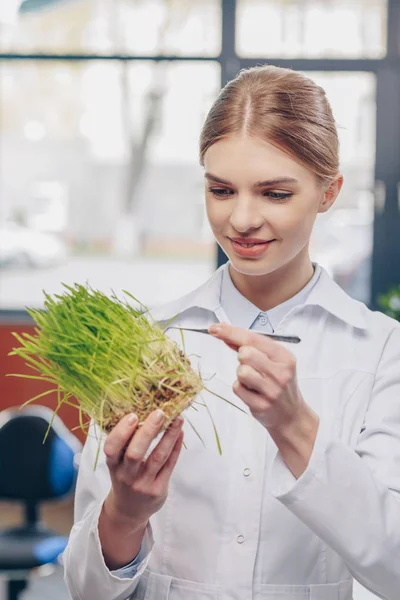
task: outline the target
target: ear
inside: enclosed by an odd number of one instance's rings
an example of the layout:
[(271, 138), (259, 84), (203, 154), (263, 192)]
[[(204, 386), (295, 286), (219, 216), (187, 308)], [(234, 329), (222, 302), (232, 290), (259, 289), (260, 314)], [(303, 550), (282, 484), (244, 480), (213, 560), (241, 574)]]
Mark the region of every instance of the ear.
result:
[(343, 184), (343, 175), (339, 173), (323, 190), (323, 194), (321, 202), (317, 213), (324, 213), (328, 211), (334, 203), (339, 194)]

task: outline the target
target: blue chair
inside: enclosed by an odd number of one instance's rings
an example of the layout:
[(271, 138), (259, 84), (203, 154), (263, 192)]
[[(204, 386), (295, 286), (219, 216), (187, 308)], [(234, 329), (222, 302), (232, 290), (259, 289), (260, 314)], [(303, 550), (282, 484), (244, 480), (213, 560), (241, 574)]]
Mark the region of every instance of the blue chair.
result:
[(46, 575), (53, 570), (66, 546), (68, 538), (48, 529), (40, 522), (39, 507), (41, 502), (61, 499), (70, 495), (73, 491), (76, 483), (78, 456), (82, 448), (80, 441), (71, 433), (57, 415), (54, 420), (44, 445), (43, 440), (53, 415), (51, 410), (42, 406), (32, 405), (22, 409), (16, 407), (0, 412), (0, 500), (21, 502), (24, 506), (25, 519), (21, 526), (0, 531), (0, 575), (7, 583), (8, 600), (17, 600), (33, 575)]

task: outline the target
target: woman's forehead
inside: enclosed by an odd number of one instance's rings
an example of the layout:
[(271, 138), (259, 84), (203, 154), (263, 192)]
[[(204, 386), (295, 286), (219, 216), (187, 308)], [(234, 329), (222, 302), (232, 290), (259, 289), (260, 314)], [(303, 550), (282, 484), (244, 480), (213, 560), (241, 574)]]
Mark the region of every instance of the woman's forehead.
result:
[(238, 135), (224, 138), (214, 143), (206, 152), (204, 158), (205, 171), (223, 179), (233, 182), (240, 180), (247, 181), (253, 185), (257, 182), (272, 179), (287, 177), (293, 178), (300, 182), (312, 181), (314, 177), (313, 173), (290, 155), (278, 147), (260, 138), (249, 136)]

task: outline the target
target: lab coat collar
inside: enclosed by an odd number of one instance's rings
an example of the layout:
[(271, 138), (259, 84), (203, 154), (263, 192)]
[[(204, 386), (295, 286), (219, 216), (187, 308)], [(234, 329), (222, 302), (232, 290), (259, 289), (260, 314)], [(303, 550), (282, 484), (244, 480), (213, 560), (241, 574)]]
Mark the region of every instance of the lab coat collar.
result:
[[(321, 273), (318, 281), (310, 293), (303, 306), (318, 306), (341, 320), (356, 328), (365, 329), (367, 325), (365, 316), (366, 306), (353, 299), (335, 283), (322, 266)], [(224, 320), (224, 314), (220, 302), (221, 283), (224, 269), (228, 268), (227, 262), (215, 271), (209, 280), (195, 290), (176, 300), (150, 309), (150, 313), (157, 322), (167, 322), (190, 309), (199, 308), (214, 314), (219, 321)]]
[(220, 291), (223, 271), (228, 265), (224, 264), (215, 271), (209, 280), (191, 292), (178, 299), (165, 304), (156, 306), (150, 310), (150, 313), (156, 321), (168, 321), (172, 319), (177, 315), (181, 316), (186, 311), (193, 308), (199, 308), (212, 313), (217, 313), (221, 307), (220, 304)]
[(321, 267), (321, 275), (319, 280), (310, 293), (304, 305), (313, 305), (318, 306), (343, 321), (356, 328), (363, 329), (367, 329), (366, 311), (368, 310), (364, 304), (350, 297), (329, 275), (324, 268)]
[(272, 331), (276, 330), (288, 313), (294, 308), (304, 304), (311, 291), (317, 283), (321, 273), (321, 268), (318, 264), (313, 264), (314, 272), (313, 276), (303, 289), (293, 296), (275, 307), (266, 311), (262, 311), (256, 306), (243, 296), (235, 286), (231, 278), (228, 267), (222, 272), (221, 303), (231, 322), (245, 329), (250, 329), (259, 315), (265, 315), (268, 319), (272, 328)]

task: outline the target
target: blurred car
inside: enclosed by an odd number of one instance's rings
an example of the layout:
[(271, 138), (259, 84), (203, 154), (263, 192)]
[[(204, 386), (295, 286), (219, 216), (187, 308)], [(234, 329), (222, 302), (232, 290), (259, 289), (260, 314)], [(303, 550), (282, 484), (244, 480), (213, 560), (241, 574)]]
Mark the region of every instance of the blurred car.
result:
[(12, 267), (21, 266), (35, 268), (42, 268), (59, 265), (66, 261), (68, 254), (67, 246), (60, 238), (53, 234), (40, 232), (20, 225), (14, 222), (8, 221), (0, 225), (0, 267)]

